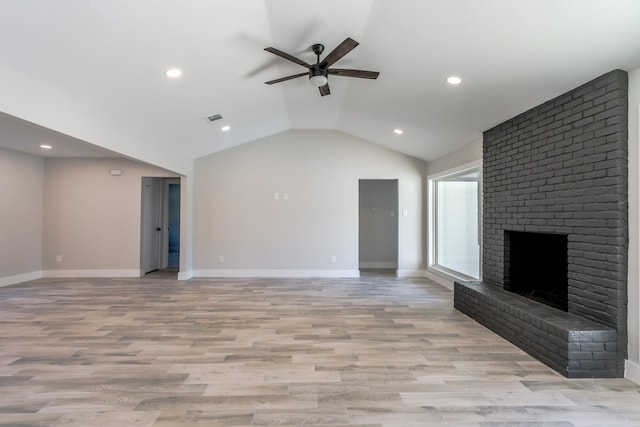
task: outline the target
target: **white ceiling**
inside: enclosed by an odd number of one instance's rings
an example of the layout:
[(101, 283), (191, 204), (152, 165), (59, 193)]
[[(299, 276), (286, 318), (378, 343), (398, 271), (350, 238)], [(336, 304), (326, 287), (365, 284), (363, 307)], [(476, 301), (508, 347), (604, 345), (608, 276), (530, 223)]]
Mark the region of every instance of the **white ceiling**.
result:
[[(480, 138), (484, 130), (615, 68), (629, 70), (640, 67), (640, 0), (325, 0), (316, 2), (297, 0), (4, 0), (0, 2), (0, 66), (42, 86), (53, 88), (87, 113), (119, 132), (195, 158), (290, 129), (334, 129), (430, 161)], [(349, 36), (361, 44), (333, 66), (380, 71), (377, 81), (330, 76), (331, 95), (322, 98), (304, 77), (269, 86), (263, 82), (306, 70), (301, 67), (262, 50), (270, 45), (312, 63), (316, 61), (309, 47), (314, 43), (324, 43), (327, 53)], [(21, 101), (15, 97), (1, 104), (5, 114), (0, 116), (0, 145), (29, 152), (44, 139), (58, 147), (83, 145), (73, 136), (110, 149), (109, 142), (89, 140), (87, 129), (63, 127), (70, 137), (25, 122), (21, 136), (11, 107)], [(183, 78), (170, 81), (163, 72), (172, 65), (183, 69)], [(464, 80), (457, 88), (446, 84), (445, 78), (456, 74)], [(204, 117), (218, 113), (225, 119), (211, 124)], [(233, 130), (223, 134), (220, 124), (229, 124)], [(392, 132), (397, 126), (405, 131), (400, 137)], [(45, 125), (58, 130), (54, 119)]]
[[(104, 157), (108, 158), (119, 157), (118, 153), (102, 148), (52, 130), (0, 112), (0, 147), (35, 155), (50, 157)], [(50, 149), (43, 149), (39, 145), (47, 145), (53, 147)]]

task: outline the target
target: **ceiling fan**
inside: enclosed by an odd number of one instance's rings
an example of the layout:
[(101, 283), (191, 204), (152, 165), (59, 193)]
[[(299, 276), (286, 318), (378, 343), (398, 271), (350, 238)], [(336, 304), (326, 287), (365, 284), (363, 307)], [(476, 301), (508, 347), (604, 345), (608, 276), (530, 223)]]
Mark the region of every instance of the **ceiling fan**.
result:
[(308, 72), (301, 73), (265, 82), (269, 85), (308, 75), (311, 85), (319, 88), (321, 96), (325, 96), (330, 94), (328, 82), (328, 75), (335, 75), (339, 76), (372, 79), (376, 79), (380, 72), (348, 69), (328, 68), (356, 47), (359, 43), (350, 38), (347, 38), (324, 58), (321, 63), (320, 56), (324, 50), (324, 45), (320, 44), (314, 44), (311, 48), (317, 59), (316, 64), (310, 64), (302, 60), (275, 48), (271, 47), (263, 49), (269, 52), (293, 62), (302, 66), (308, 68)]

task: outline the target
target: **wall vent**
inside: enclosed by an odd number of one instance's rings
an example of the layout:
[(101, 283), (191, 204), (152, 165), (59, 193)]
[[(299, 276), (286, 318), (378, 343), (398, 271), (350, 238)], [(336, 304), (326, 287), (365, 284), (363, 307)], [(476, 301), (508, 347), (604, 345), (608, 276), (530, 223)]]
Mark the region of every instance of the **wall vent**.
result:
[(216, 114), (206, 117), (206, 119), (207, 121), (212, 122), (219, 120), (223, 118), (220, 114)]

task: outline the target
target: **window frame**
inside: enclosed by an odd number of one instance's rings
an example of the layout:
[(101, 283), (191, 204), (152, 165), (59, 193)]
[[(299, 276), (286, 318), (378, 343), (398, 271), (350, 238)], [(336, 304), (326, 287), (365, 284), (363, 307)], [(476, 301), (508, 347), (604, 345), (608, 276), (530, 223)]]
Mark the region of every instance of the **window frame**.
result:
[[(473, 162), (468, 163), (434, 174), (427, 176), (427, 193), (428, 207), (427, 211), (428, 233), (428, 248), (427, 252), (428, 256), (427, 270), (450, 280), (482, 280), (482, 264), (483, 252), (482, 229), (483, 211), (482, 204), (483, 200), (482, 173), (482, 160), (478, 160)], [(437, 189), (436, 191), (438, 181), (478, 171), (479, 176), (478, 185), (478, 216), (479, 264), (478, 268), (479, 274), (479, 278), (474, 278), (459, 272), (437, 264)]]

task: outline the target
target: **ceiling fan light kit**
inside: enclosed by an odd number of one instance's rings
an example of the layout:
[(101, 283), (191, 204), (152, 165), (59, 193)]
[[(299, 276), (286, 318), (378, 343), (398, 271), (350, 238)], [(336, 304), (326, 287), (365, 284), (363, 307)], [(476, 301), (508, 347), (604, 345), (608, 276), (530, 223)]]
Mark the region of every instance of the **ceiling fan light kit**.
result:
[(379, 72), (347, 69), (340, 69), (328, 68), (343, 57), (357, 46), (358, 42), (350, 38), (347, 38), (324, 58), (321, 63), (320, 56), (324, 50), (324, 45), (320, 44), (315, 44), (311, 47), (313, 52), (317, 58), (316, 64), (310, 64), (298, 58), (272, 47), (265, 48), (265, 50), (304, 67), (308, 68), (308, 73), (301, 73), (265, 82), (269, 85), (308, 75), (310, 84), (318, 88), (322, 97), (330, 94), (328, 79), (328, 75), (334, 75), (359, 78), (374, 79), (378, 78)]
[(318, 88), (323, 86), (328, 83), (328, 79), (327, 75), (326, 70), (322, 70), (315, 68), (311, 68), (309, 72), (309, 80), (311, 85)]

